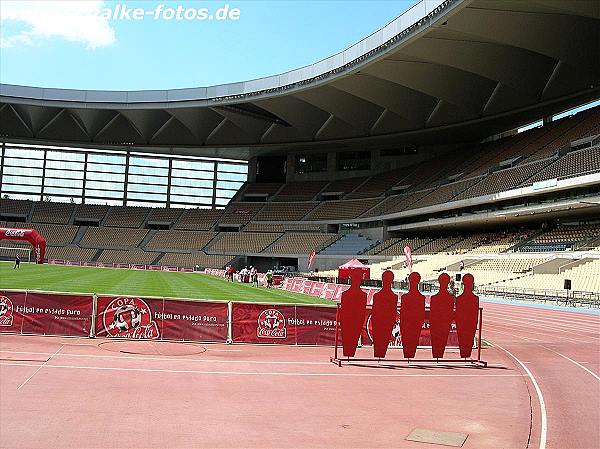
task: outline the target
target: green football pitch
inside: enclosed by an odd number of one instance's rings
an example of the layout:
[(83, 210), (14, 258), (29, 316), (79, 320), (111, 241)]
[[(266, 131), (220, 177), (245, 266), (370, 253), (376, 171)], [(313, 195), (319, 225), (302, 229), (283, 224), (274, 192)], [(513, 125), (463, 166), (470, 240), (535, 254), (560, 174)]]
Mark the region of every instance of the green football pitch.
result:
[(214, 300), (226, 300), (250, 302), (332, 304), (332, 301), (276, 289), (268, 289), (264, 287), (254, 287), (249, 284), (232, 283), (216, 277), (197, 273), (186, 273), (69, 266), (50, 265), (21, 264), (21, 269), (13, 269), (14, 263), (0, 263), (0, 289), (31, 290), (74, 293), (146, 296)]

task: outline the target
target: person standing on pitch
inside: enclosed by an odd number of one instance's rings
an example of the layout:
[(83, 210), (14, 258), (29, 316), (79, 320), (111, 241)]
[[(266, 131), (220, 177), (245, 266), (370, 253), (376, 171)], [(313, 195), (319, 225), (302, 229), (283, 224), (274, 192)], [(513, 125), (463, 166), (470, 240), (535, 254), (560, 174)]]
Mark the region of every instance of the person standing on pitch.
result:
[(20, 268), (20, 257), (17, 255), (15, 259), (15, 267), (14, 265), (13, 269)]

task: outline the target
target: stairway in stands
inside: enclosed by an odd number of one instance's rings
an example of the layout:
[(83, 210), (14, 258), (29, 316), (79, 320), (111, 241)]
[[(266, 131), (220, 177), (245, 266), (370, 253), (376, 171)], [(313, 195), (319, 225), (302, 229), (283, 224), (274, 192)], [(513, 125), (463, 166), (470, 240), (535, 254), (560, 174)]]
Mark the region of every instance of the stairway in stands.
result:
[(357, 234), (347, 234), (319, 253), (321, 255), (356, 255), (360, 254), (373, 245), (373, 241), (367, 237)]

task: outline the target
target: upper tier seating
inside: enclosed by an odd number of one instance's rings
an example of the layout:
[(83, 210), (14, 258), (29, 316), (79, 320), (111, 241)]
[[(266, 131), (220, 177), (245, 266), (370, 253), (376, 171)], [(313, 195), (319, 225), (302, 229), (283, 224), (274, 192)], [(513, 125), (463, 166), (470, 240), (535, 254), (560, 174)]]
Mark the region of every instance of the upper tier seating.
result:
[(224, 213), (223, 209), (185, 209), (180, 218), (173, 227), (173, 229), (188, 230), (210, 230)]
[(376, 206), (362, 215), (362, 217), (373, 217), (400, 212), (415, 204), (417, 204), (422, 198), (431, 193), (434, 189), (428, 189), (420, 191), (398, 195), (391, 196), (383, 200)]
[(160, 230), (146, 243), (146, 248), (159, 249), (178, 249), (191, 251), (192, 250), (200, 250), (214, 238), (218, 234), (215, 232), (194, 232), (190, 231)]
[(326, 201), (319, 204), (307, 217), (308, 220), (338, 220), (356, 218), (376, 205), (381, 200), (377, 199), (360, 199), (358, 200), (354, 200)]
[(321, 193), (337, 193), (346, 194), (351, 192), (363, 183), (368, 177), (354, 177), (350, 178), (340, 179), (332, 181), (325, 187)]
[(244, 191), (244, 195), (269, 197), (274, 195), (283, 185), (280, 183), (248, 183)]
[(0, 201), (0, 216), (8, 217), (13, 216), (27, 217), (32, 209), (33, 202), (28, 200), (17, 200), (2, 198)]
[(243, 230), (246, 232), (275, 232), (282, 233), (286, 231), (307, 231), (320, 232), (320, 225), (316, 224), (288, 223), (272, 223), (252, 222), (245, 226)]
[(444, 203), (449, 201), (470, 187), (476, 184), (482, 180), (482, 177), (478, 177), (459, 181), (444, 185), (439, 187), (429, 194), (409, 206), (408, 209), (414, 209), (421, 208)]
[(382, 196), (393, 186), (406, 177), (407, 173), (406, 169), (403, 168), (375, 175), (371, 177), (364, 183), (360, 187), (360, 189), (354, 191), (346, 197), (350, 199), (371, 198)]
[(557, 178), (562, 179), (578, 176), (585, 174), (600, 172), (600, 147), (597, 147), (571, 152), (566, 155), (545, 169), (540, 171), (526, 183), (530, 184), (534, 182)]
[(182, 209), (170, 208), (151, 208), (147, 218), (147, 223), (162, 223), (171, 225), (176, 222), (181, 215), (183, 211)]
[(243, 225), (249, 222), (262, 207), (264, 205), (260, 203), (231, 203), (219, 221), (220, 224), (236, 224)]
[(89, 227), (80, 242), (80, 245), (84, 247), (125, 247), (138, 246), (147, 234), (149, 230), (145, 229), (106, 228), (101, 228)]
[(100, 222), (104, 219), (109, 210), (109, 206), (105, 205), (87, 204), (80, 204), (77, 208), (75, 215), (75, 220), (89, 221)]
[(282, 235), (279, 233), (227, 232), (224, 232), (206, 249), (207, 251), (227, 254), (236, 254), (259, 253), (261, 252), (278, 239)]
[(68, 224), (75, 206), (74, 204), (44, 201), (34, 203), (34, 208), (31, 221), (38, 223), (45, 223)]
[(149, 208), (143, 207), (134, 207), (128, 206), (126, 207), (111, 207), (105, 222), (104, 225), (107, 226), (134, 228), (139, 228), (144, 225), (144, 223), (149, 212)]
[(64, 245), (72, 243), (79, 229), (79, 226), (36, 223), (26, 223), (18, 222), (16, 223), (11, 223), (10, 227), (22, 229), (35, 229), (46, 241), (47, 245)]
[(300, 221), (319, 204), (315, 202), (297, 202), (295, 203), (267, 203), (253, 218), (254, 221)]
[(265, 251), (265, 253), (284, 254), (298, 254), (307, 255), (313, 251), (318, 252), (331, 244), (341, 237), (337, 234), (310, 233), (302, 232), (287, 232), (278, 240)]
[(309, 201), (313, 200), (316, 195), (323, 189), (328, 182), (326, 181), (309, 181), (305, 182), (287, 182), (282, 189), (273, 199), (274, 202), (286, 202)]

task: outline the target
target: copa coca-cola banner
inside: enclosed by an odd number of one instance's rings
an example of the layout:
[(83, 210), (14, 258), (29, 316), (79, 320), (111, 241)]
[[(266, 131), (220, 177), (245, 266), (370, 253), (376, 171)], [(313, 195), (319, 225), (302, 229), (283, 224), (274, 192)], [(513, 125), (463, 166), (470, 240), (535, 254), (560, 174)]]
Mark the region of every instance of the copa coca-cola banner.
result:
[(92, 308), (91, 297), (53, 294), (13, 292), (1, 292), (0, 297), (0, 332), (16, 332), (45, 335), (88, 336), (90, 331)]
[(206, 302), (143, 298), (131, 296), (99, 297), (96, 321), (96, 335), (101, 337), (203, 341), (225, 342), (227, 338), (227, 324), (228, 316), (227, 303), (212, 303)]
[(336, 309), (329, 307), (306, 306), (265, 305), (246, 303), (233, 303), (232, 337), (234, 342), (253, 343), (320, 345), (333, 345), (335, 337), (335, 327)]

